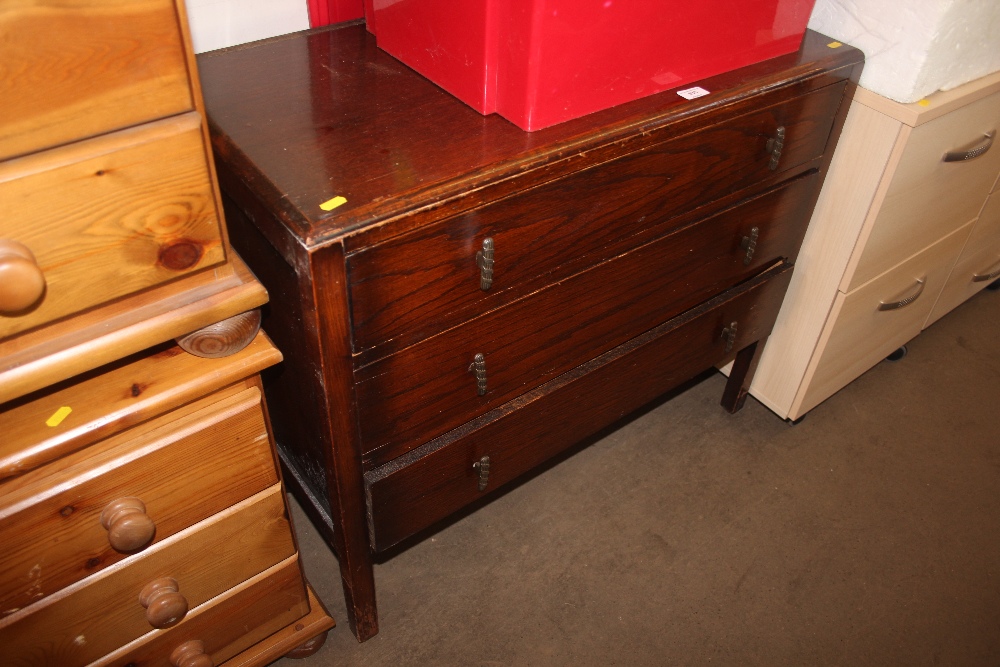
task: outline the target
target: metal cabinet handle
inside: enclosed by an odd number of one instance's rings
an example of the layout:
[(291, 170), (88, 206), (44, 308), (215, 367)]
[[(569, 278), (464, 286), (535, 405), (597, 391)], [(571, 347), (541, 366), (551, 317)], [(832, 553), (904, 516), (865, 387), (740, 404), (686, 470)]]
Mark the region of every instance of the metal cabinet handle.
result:
[(487, 391), (487, 379), (485, 358), (483, 353), (476, 353), (472, 363), (469, 367), (469, 371), (475, 373), (477, 384), (477, 394), (481, 396), (485, 395)]
[(749, 235), (742, 238), (741, 247), (746, 251), (743, 262), (747, 267), (751, 262), (756, 248), (759, 235), (759, 228), (754, 226), (751, 230)]
[(786, 128), (780, 125), (776, 130), (775, 137), (769, 139), (766, 145), (766, 151), (770, 154), (771, 158), (769, 164), (769, 169), (773, 171), (777, 169), (779, 164), (780, 159), (784, 144), (786, 133)]
[(494, 240), (491, 238), (484, 238), (483, 243), (482, 250), (476, 253), (476, 262), (480, 270), (480, 287), (484, 292), (490, 289), (493, 281), (494, 261)]
[(473, 468), (478, 474), (478, 490), (481, 492), (486, 490), (488, 483), (490, 468), (490, 456), (484, 456), (478, 461), (473, 464)]
[(888, 311), (902, 308), (911, 304), (919, 298), (924, 290), (926, 277), (917, 280), (916, 285), (916, 292), (899, 300), (890, 302), (881, 302), (877, 308), (878, 311)]
[(996, 134), (996, 129), (984, 134), (984, 138), (977, 144), (968, 150), (947, 152), (942, 159), (943, 162), (956, 162), (972, 160), (983, 155), (992, 147)]
[(733, 321), (723, 329), (722, 336), (725, 340), (725, 352), (728, 353), (733, 349), (736, 338), (738, 325), (737, 321)]
[(984, 282), (991, 281), (999, 277), (1000, 277), (1000, 262), (992, 266), (997, 267), (996, 270), (983, 274), (976, 273), (973, 277), (972, 282)]

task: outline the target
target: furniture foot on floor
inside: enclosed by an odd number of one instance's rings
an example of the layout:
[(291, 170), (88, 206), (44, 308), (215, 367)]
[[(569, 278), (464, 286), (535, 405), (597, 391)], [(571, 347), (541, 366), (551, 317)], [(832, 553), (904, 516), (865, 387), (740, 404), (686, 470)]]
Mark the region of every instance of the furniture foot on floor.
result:
[(908, 349), (906, 345), (902, 345), (886, 357), (886, 360), (894, 362), (899, 360), (906, 356), (908, 352)]
[(328, 631), (319, 634), (312, 638), (285, 654), (285, 658), (300, 659), (308, 657), (314, 654), (324, 645), (328, 635)]
[(736, 356), (721, 401), (722, 407), (732, 414), (736, 413), (743, 408), (766, 338), (754, 342), (739, 351)]

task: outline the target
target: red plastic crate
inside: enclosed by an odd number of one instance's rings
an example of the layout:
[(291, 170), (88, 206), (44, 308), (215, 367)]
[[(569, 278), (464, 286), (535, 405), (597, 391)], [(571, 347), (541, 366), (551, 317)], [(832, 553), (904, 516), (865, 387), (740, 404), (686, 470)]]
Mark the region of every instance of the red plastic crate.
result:
[(485, 115), (495, 111), (528, 132), (799, 49), (815, 0), (364, 0), (369, 31), (376, 35), (378, 46)]

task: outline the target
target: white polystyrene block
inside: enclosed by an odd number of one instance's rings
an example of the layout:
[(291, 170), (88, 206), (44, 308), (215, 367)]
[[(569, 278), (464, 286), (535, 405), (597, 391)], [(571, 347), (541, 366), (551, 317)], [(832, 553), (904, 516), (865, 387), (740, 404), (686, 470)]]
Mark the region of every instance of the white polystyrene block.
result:
[(306, 29), (309, 27), (307, 0), (185, 0), (189, 20), (194, 52), (199, 53)]
[(809, 25), (813, 29), (859, 48), (867, 55), (860, 85), (885, 97), (904, 103), (914, 102), (938, 90), (946, 90), (1000, 70), (1000, 0), (817, 0)]

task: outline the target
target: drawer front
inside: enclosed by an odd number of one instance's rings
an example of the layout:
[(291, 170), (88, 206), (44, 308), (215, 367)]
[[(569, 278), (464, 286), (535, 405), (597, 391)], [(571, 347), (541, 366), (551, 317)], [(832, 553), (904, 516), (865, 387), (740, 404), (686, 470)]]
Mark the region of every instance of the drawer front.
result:
[(300, 619), (310, 612), (310, 608), (297, 557), (292, 557), (190, 612), (180, 624), (163, 632), (151, 633), (140, 640), (93, 663), (90, 667), (123, 667), (139, 665), (146, 667), (175, 667), (169, 657), (190, 642), (200, 642), (205, 653), (210, 655), (214, 664), (219, 665), (252, 645)]
[(153, 581), (171, 577), (177, 584), (177, 590), (191, 610), (294, 555), (295, 551), (280, 485), (275, 486), (131, 559), (121, 567), (103, 572), (0, 621), (0, 645), (4, 646), (6, 664), (19, 665), (71, 667), (88, 664), (153, 630), (145, 608), (140, 603), (140, 595)]
[(932, 312), (924, 326), (928, 326), (996, 280), (1000, 280), (1000, 193), (994, 193), (989, 199), (973, 229), (972, 233), (961, 256), (955, 266)]
[[(781, 187), (567, 279), (547, 289), (454, 328), (361, 369), (356, 376), (360, 421), (365, 453), (379, 452), (368, 459), (382, 461), (392, 458), (511, 399), (698, 304), (762, 270), (777, 259), (794, 255), (801, 241), (818, 177), (811, 173)], [(751, 236), (755, 237), (751, 260), (746, 263)], [(474, 363), (477, 353), (484, 358), (478, 373)], [(481, 393), (479, 379), (485, 372), (485, 393)]]
[(178, 10), (173, 0), (76, 0), (71, 3), (46, 0), (24, 3), (17, 2), (0, 4), (0, 61), (5, 66), (0, 85), (0, 159), (21, 155), (194, 109)]
[[(785, 265), (768, 272), (557, 379), (472, 423), (453, 438), (432, 443), (365, 475), (372, 546), (380, 552), (525, 473), (609, 423), (638, 408), (703, 370), (731, 358), (720, 333), (730, 322), (738, 322), (734, 351), (768, 334), (775, 319), (792, 271)], [(480, 469), (472, 466), (488, 455), (490, 469), (482, 491)]]
[[(898, 347), (918, 335), (947, 278), (949, 271), (972, 229), (970, 223), (872, 282), (848, 294), (838, 294), (825, 331), (818, 345), (817, 357), (807, 370), (803, 385), (807, 389), (792, 407), (793, 418), (805, 413), (875, 365)], [(912, 299), (906, 306), (890, 310), (879, 310), (880, 305), (897, 303), (905, 299)]]
[(974, 159), (945, 162), (943, 158), (947, 153), (985, 146), (987, 134), (1000, 132), (1000, 92), (913, 129), (895, 170), (872, 230), (846, 291), (852, 290), (941, 239), (976, 217), (1000, 171), (1000, 146), (994, 146)]
[[(194, 524), (278, 482), (258, 389), (252, 388), (218, 401), (207, 399), (171, 413), (6, 483), (0, 507), (0, 544), (4, 544), (4, 556), (0, 564), (0, 618), (5, 617), (73, 583), (102, 570), (149, 546), (141, 543), (144, 525), (156, 531), (149, 544), (159, 543)], [(138, 499), (140, 506), (122, 499)]]
[(0, 199), (6, 207), (0, 223), (0, 239), (28, 247), (45, 282), (44, 293), (26, 310), (0, 312), (0, 334), (2, 338), (222, 262), (225, 258), (220, 224), (198, 114), (189, 115), (0, 164)]
[[(398, 348), (443, 330), (596, 263), (626, 251), (672, 228), (676, 217), (700, 205), (755, 184), (776, 173), (791, 170), (823, 154), (845, 85), (839, 84), (568, 176), (490, 205), (358, 253), (349, 258), (355, 351), (361, 351), (391, 340)], [(487, 291), (482, 289), (481, 273), (476, 257), (487, 237), (493, 239), (493, 279)], [(773, 172), (767, 147), (780, 125), (785, 128), (784, 148)]]

